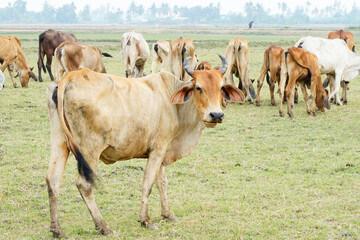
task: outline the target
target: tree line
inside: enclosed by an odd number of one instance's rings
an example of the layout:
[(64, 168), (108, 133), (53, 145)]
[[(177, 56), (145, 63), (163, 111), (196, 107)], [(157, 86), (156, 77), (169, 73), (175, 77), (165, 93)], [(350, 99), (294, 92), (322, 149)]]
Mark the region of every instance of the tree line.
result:
[(113, 24), (134, 24), (147, 25), (162, 24), (166, 25), (187, 24), (234, 25), (245, 24), (252, 20), (257, 24), (270, 24), (283, 25), (306, 24), (345, 24), (360, 25), (360, 8), (355, 3), (349, 11), (342, 7), (340, 1), (336, 1), (332, 4), (319, 9), (313, 6), (308, 0), (304, 6), (296, 6), (295, 10), (290, 9), (284, 1), (277, 4), (278, 14), (270, 14), (270, 9), (265, 9), (263, 5), (258, 3), (254, 3), (250, 1), (246, 2), (244, 9), (237, 9), (239, 12), (232, 12), (225, 14), (220, 13), (221, 3), (216, 4), (210, 3), (206, 6), (200, 6), (188, 7), (175, 5), (171, 7), (166, 3), (162, 3), (157, 6), (154, 2), (151, 7), (146, 8), (141, 4), (131, 3), (127, 9), (122, 9), (113, 7), (109, 4), (100, 6), (99, 8), (92, 10), (89, 5), (85, 5), (82, 9), (76, 9), (75, 3), (65, 4), (60, 7), (56, 8), (52, 6), (46, 1), (43, 3), (41, 11), (37, 12), (27, 10), (27, 3), (23, 0), (17, 0), (12, 3), (9, 3), (7, 7), (0, 8), (0, 23), (15, 24), (50, 24), (54, 23), (69, 24), (102, 24), (106, 23)]

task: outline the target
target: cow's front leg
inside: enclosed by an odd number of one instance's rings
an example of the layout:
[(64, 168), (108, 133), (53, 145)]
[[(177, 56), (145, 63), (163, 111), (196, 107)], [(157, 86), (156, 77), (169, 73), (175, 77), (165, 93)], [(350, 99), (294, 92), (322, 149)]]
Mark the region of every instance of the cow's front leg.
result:
[(176, 218), (174, 214), (171, 210), (168, 203), (167, 196), (167, 188), (168, 184), (166, 175), (165, 174), (165, 167), (162, 163), (160, 166), (160, 168), (156, 176), (156, 185), (159, 191), (161, 200), (161, 216), (165, 219), (163, 220), (176, 221)]
[(163, 160), (164, 155), (164, 151), (162, 150), (155, 150), (150, 153), (150, 154), (146, 167), (144, 174), (142, 190), (141, 204), (140, 211), (139, 221), (144, 227), (155, 230), (159, 228), (156, 225), (152, 223), (148, 214), (148, 202), (149, 198), (156, 175), (159, 170), (161, 164)]
[(8, 67), (8, 71), (13, 84), (14, 88), (17, 88), (17, 85), (15, 81), (13, 71), (10, 67), (9, 65)]

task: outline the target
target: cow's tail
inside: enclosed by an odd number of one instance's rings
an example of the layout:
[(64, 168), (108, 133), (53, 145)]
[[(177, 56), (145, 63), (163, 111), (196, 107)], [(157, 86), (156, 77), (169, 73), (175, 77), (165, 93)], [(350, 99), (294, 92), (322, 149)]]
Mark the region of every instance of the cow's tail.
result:
[(41, 55), (43, 51), (42, 44), (43, 41), (45, 37), (46, 32), (44, 32), (40, 34), (39, 37), (39, 60), (43, 69), (43, 71), (46, 73), (47, 72), (44, 64), (42, 55)]
[(155, 43), (153, 47), (153, 49), (157, 57), (160, 61), (161, 63), (162, 61), (162, 60), (158, 53), (159, 47), (158, 43)]
[[(57, 99), (58, 112), (58, 114), (61, 126), (65, 133), (70, 143), (70, 146), (71, 150), (75, 156), (77, 163), (79, 174), (85, 178), (88, 183), (93, 184), (94, 182), (94, 173), (87, 162), (82, 154), (71, 133), (66, 122), (64, 112), (64, 94), (68, 83), (72, 81), (69, 74), (66, 74), (65, 76), (59, 84), (56, 92), (56, 89), (55, 91), (53, 96), (53, 100)], [(57, 98), (54, 95), (57, 94)]]
[(270, 55), (271, 47), (270, 47), (265, 51), (264, 58), (264, 64), (266, 67), (267, 68), (266, 73), (266, 80), (269, 86), (270, 84), (271, 86), (270, 81), (269, 73), (268, 73), (270, 69)]
[(113, 56), (105, 52), (102, 52), (102, 55), (106, 57), (111, 57)]

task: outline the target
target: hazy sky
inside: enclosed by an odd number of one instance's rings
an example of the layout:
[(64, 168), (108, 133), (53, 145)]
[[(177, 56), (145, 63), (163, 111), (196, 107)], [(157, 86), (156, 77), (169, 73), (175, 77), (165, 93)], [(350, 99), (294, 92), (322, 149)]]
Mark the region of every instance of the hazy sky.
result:
[[(146, 8), (150, 7), (154, 1), (157, 7), (163, 3), (167, 3), (171, 6), (175, 5), (182, 6), (186, 5), (190, 7), (195, 5), (208, 6), (211, 1), (215, 6), (219, 1), (221, 5), (221, 13), (236, 12), (241, 12), (246, 2), (251, 0), (245, 0), (241, 1), (237, 0), (181, 0), (182, 1), (164, 0), (157, 1), (149, 0), (133, 0), (137, 4), (142, 4)], [(99, 7), (101, 5), (105, 5), (109, 3), (111, 7), (119, 8), (123, 11), (127, 9), (131, 2), (131, 0), (47, 0), (49, 4), (55, 7), (59, 7), (66, 3), (74, 2), (76, 6), (78, 11), (83, 8), (87, 4), (89, 4), (92, 10)], [(272, 13), (278, 13), (278, 2), (285, 2), (289, 8), (294, 9), (298, 5), (304, 5), (308, 1), (288, 0), (255, 0), (254, 3), (259, 3), (263, 5), (266, 10), (270, 9)], [(33, 11), (41, 11), (43, 4), (45, 0), (25, 0), (27, 3), (27, 9)], [(314, 1), (310, 0), (312, 8), (315, 6), (319, 9), (323, 8), (326, 6), (334, 4), (335, 0), (316, 0)], [(337, 2), (341, 2), (341, 6), (346, 9), (351, 9), (353, 3), (358, 0), (353, 0), (339, 1)], [(15, 2), (15, 0), (0, 0), (0, 7), (4, 7), (11, 3)], [(359, 8), (360, 3), (356, 4)]]

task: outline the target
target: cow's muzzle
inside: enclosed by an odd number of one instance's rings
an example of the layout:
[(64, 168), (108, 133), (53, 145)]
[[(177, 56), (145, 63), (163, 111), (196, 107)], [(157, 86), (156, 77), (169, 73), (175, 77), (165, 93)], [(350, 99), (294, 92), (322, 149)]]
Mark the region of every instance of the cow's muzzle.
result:
[(224, 113), (220, 112), (210, 112), (209, 117), (210, 115), (210, 121), (205, 121), (205, 125), (208, 127), (215, 127), (217, 123), (222, 123), (222, 122), (224, 118)]

